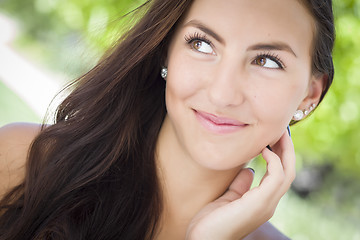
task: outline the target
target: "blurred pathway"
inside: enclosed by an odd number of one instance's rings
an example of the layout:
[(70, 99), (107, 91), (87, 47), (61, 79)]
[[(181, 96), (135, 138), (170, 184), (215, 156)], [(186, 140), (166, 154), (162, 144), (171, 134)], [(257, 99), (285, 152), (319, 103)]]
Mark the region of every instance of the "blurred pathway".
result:
[(53, 98), (61, 88), (61, 78), (47, 73), (27, 60), (9, 46), (11, 42), (15, 37), (17, 30), (15, 22), (0, 13), (0, 27), (1, 31), (0, 38), (0, 80), (29, 105), (36, 114), (41, 118), (43, 118), (47, 108)]

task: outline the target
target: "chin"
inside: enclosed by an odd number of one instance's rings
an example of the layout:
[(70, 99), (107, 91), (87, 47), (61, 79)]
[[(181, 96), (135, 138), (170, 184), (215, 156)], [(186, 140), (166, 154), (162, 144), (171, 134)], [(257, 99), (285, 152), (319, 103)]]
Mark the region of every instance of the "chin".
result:
[(206, 150), (192, 154), (194, 156), (191, 158), (201, 166), (205, 168), (210, 170), (223, 171), (229, 170), (241, 167), (248, 163), (250, 161), (259, 154), (253, 154), (249, 155), (245, 154), (241, 154), (241, 152), (237, 151), (235, 153), (231, 154), (224, 154), (224, 151), (204, 151)]

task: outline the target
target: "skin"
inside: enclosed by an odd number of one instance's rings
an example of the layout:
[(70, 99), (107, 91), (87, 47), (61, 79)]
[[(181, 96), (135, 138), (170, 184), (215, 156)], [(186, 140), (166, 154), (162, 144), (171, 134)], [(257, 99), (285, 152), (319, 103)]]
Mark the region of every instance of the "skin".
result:
[(40, 125), (36, 124), (24, 123), (13, 123), (0, 128), (0, 198), (10, 189), (21, 182), (24, 178), (25, 172), (25, 163), (27, 156), (28, 151), (31, 143), (40, 130)]
[[(313, 20), (302, 5), (297, 0), (269, 0), (265, 1), (255, 0), (195, 0), (190, 10), (176, 30), (168, 51), (166, 65), (170, 71), (167, 78), (166, 99), (168, 113), (162, 126), (157, 144), (156, 158), (159, 176), (164, 192), (164, 211), (157, 239), (219, 240), (248, 239), (287, 239), (266, 221), (272, 216), (280, 199), (287, 190), (295, 176), (295, 158), (293, 145), (285, 129), (297, 109), (306, 109), (313, 103), (318, 103), (324, 81), (322, 77), (316, 77), (311, 74), (311, 48), (314, 35)], [(26, 155), (32, 140), (40, 130), (38, 125), (26, 124), (11, 124), (0, 129), (0, 195), (23, 180)], [(261, 153), (267, 163), (267, 171), (259, 186), (249, 190), (253, 179), (253, 173), (244, 167), (251, 159)], [(199, 121), (197, 112), (212, 114), (216, 119), (223, 118), (241, 123), (241, 126), (233, 127), (209, 125), (209, 121)], [(211, 40), (211, 45), (198, 41), (186, 42), (197, 33)], [(265, 53), (272, 57), (277, 56), (286, 67), (281, 70), (275, 60), (257, 56)], [(280, 49), (264, 49), (264, 45), (279, 48), (281, 42)], [(219, 41), (209, 30), (213, 32), (223, 40)], [(265, 147), (271, 144), (272, 152)]]
[[(314, 22), (307, 10), (296, 0), (287, 1), (277, 0), (262, 1), (232, 0), (221, 1), (211, 0), (196, 0), (176, 31), (169, 48), (166, 63), (168, 70), (166, 90), (166, 103), (168, 112), (161, 130), (158, 144), (157, 157), (160, 178), (163, 184), (166, 202), (163, 220), (164, 226), (160, 232), (159, 239), (184, 239), (186, 234), (186, 239), (241, 239), (260, 226), (271, 217), (279, 200), (288, 189), (295, 175), (295, 156), (292, 143), (285, 129), (297, 109), (308, 109), (312, 103), (318, 104), (324, 82), (324, 76), (313, 76), (311, 70), (311, 52), (314, 35)], [(254, 157), (261, 153), (267, 163), (267, 172), (259, 186), (249, 191), (253, 175), (243, 167)], [(237, 126), (230, 127), (226, 124), (214, 124), (214, 122), (221, 123), (225, 121), (236, 122)], [(265, 148), (271, 144), (273, 152)]]

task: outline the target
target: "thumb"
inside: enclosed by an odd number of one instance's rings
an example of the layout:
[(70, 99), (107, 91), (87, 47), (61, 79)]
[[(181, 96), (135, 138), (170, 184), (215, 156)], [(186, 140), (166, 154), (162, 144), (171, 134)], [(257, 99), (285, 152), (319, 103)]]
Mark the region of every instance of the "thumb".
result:
[(217, 201), (222, 201), (231, 202), (242, 197), (250, 188), (254, 178), (254, 170), (250, 168), (245, 168), (240, 171), (231, 184), (228, 189)]

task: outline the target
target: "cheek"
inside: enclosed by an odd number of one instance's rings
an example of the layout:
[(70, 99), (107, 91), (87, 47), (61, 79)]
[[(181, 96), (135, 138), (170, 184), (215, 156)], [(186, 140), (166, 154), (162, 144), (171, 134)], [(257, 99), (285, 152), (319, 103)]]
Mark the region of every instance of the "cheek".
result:
[(291, 82), (287, 81), (282, 81), (282, 84), (276, 84), (268, 85), (267, 88), (258, 89), (253, 97), (253, 101), (256, 106), (252, 108), (256, 110), (256, 114), (258, 118), (258, 124), (262, 126), (260, 133), (261, 136), (267, 136), (267, 141), (274, 143), (278, 140), (291, 120), (295, 112), (306, 95), (307, 86), (307, 82), (306, 78), (293, 78)]
[(166, 87), (167, 95), (172, 96), (178, 98), (184, 99), (192, 95), (194, 91), (194, 84), (191, 84), (191, 82), (195, 83), (195, 81), (191, 81), (191, 74), (188, 72), (182, 72), (182, 73), (169, 69), (169, 72), (167, 80)]
[(202, 87), (200, 71), (196, 71), (196, 64), (191, 62), (189, 59), (178, 54), (178, 58), (170, 59), (168, 67), (168, 75), (166, 85), (166, 89), (167, 97), (171, 99), (185, 100), (191, 97), (197, 93)]

